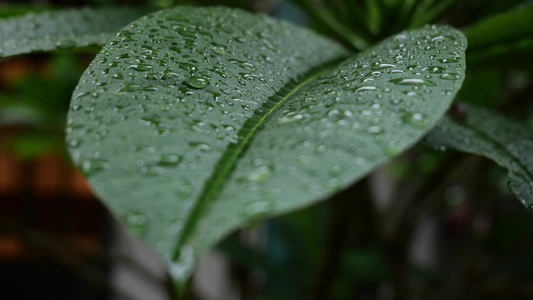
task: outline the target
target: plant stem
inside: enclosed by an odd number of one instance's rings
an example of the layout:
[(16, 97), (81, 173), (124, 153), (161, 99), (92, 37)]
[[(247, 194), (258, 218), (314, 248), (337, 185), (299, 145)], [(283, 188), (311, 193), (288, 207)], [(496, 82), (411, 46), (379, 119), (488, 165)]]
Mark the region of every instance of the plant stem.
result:
[(425, 178), (423, 182), (413, 189), (412, 192), (408, 193), (393, 204), (393, 206), (387, 211), (382, 219), (389, 221), (383, 227), (384, 231), (382, 233), (386, 240), (403, 239), (410, 234), (410, 229), (416, 220), (413, 216), (418, 209), (416, 209), (423, 200), (428, 195), (441, 183), (445, 181), (449, 174), (458, 164), (460, 155), (456, 153), (451, 153), (441, 161), (435, 172)]
[(460, 161), (457, 154), (453, 153), (444, 158), (435, 172), (429, 176), (411, 192), (397, 201), (380, 219), (388, 222), (383, 224), (383, 229), (381, 233), (382, 243), (388, 253), (390, 278), (395, 300), (401, 300), (409, 298), (409, 290), (408, 286), (409, 272), (408, 250), (410, 239), (415, 228), (416, 222), (421, 213), (425, 211), (421, 206), (421, 202), (436, 189), (441, 188), (441, 184), (446, 182), (446, 180), (454, 169), (458, 166)]
[[(374, 223), (373, 204), (369, 195), (367, 180), (364, 179), (346, 190), (339, 193), (332, 198), (328, 203), (330, 208), (329, 223), (327, 228), (323, 251), (320, 258), (313, 278), (310, 299), (315, 300), (332, 299), (331, 291), (334, 283), (345, 248), (351, 221), (364, 218), (365, 228), (375, 229)], [(369, 236), (376, 236), (370, 233)]]

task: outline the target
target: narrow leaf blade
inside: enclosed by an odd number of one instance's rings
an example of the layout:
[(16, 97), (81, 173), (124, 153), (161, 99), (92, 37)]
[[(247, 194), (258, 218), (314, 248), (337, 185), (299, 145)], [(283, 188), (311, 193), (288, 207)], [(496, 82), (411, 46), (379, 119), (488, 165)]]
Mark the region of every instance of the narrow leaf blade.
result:
[(533, 136), (531, 128), (527, 125), (509, 119), (497, 113), (481, 107), (464, 103), (465, 111), (465, 119), (461, 121), (455, 121), (448, 117), (442, 119), (440, 123), (429, 133), (425, 140), (426, 143), (436, 148), (449, 148), (486, 157), (492, 160), (509, 171), (509, 179), (508, 186), (511, 191), (529, 210), (533, 212)]
[[(448, 27), (431, 27), (398, 35), (359, 55), (346, 59), (349, 53), (336, 44), (307, 30), (262, 16), (224, 8), (201, 8), (179, 7), (150, 15), (129, 25), (103, 49), (82, 77), (73, 97), (67, 130), (71, 154), (74, 160), (86, 174), (97, 193), (172, 264), (171, 272), (182, 280), (188, 276), (196, 258), (232, 230), (257, 219), (282, 213), (315, 203), (344, 188), (417, 141), (443, 115), (460, 86), (464, 75), (464, 52), (467, 42), (461, 33)], [(127, 42), (119, 42), (127, 35)]]
[(533, 33), (533, 22), (530, 21), (533, 19), (533, 5), (529, 4), (514, 10), (507, 11), (485, 19), (465, 30), (469, 45), (469, 51), (480, 50), (486, 49), (489, 46), (521, 40), (530, 38)]
[(533, 49), (533, 11), (533, 5), (529, 4), (513, 10), (498, 14), (483, 20), (471, 27), (465, 30), (469, 45), (467, 54), (469, 67), (492, 67), (496, 66), (505, 67), (515, 67), (527, 69), (533, 65), (533, 61), (531, 58), (531, 52)]
[(0, 20), (0, 57), (43, 51), (100, 45), (107, 43), (122, 27), (149, 12), (146, 8), (102, 8), (98, 9), (85, 8), (39, 13), (32, 13), (22, 16), (4, 19)]

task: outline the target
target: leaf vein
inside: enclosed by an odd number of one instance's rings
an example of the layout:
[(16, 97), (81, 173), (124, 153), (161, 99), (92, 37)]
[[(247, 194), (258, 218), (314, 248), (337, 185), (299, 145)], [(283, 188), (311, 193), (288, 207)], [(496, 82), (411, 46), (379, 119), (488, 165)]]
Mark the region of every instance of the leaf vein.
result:
[[(214, 201), (224, 185), (224, 179), (228, 177), (233, 170), (236, 163), (245, 152), (247, 147), (256, 133), (274, 112), (287, 100), (297, 92), (322, 75), (326, 74), (347, 58), (345, 56), (313, 69), (305, 74), (298, 80), (294, 79), (290, 81), (277, 93), (270, 97), (263, 107), (255, 112), (253, 116), (246, 121), (238, 133), (238, 142), (234, 144), (229, 144), (226, 150), (218, 161), (210, 178), (206, 180), (203, 191), (188, 217), (178, 240), (176, 249), (180, 249), (191, 235), (204, 212), (208, 209), (210, 204)], [(175, 251), (173, 258), (176, 261), (179, 257), (179, 251)]]

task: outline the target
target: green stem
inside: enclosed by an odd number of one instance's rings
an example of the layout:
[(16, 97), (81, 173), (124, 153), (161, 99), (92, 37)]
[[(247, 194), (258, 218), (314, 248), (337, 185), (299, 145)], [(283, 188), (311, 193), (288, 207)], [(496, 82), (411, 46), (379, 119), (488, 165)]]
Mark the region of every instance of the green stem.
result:
[(413, 216), (418, 210), (419, 205), (434, 189), (438, 188), (440, 183), (444, 182), (452, 170), (457, 167), (457, 162), (460, 162), (458, 158), (460, 154), (452, 153), (441, 161), (437, 170), (425, 178), (423, 182), (416, 186), (412, 191), (405, 194), (405, 196), (395, 201), (391, 208), (386, 211), (382, 219), (387, 221), (383, 227), (383, 236), (388, 240), (405, 238), (410, 235), (410, 230), (415, 220)]
[(328, 219), (329, 223), (327, 228), (323, 251), (319, 260), (313, 279), (311, 292), (309, 299), (316, 300), (329, 299), (333, 299), (332, 290), (346, 246), (346, 241), (350, 235), (349, 231), (352, 220), (357, 220), (360, 222), (365, 223), (363, 228), (373, 230), (364, 234), (371, 238), (375, 237), (375, 216), (372, 199), (368, 190), (367, 180), (365, 178), (346, 190), (339, 193), (328, 201), (330, 211)]

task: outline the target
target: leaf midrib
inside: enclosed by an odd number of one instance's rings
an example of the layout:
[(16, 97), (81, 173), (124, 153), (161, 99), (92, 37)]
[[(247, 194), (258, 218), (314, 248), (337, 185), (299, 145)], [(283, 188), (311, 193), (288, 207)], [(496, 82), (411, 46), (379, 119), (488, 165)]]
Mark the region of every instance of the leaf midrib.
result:
[(224, 186), (225, 180), (233, 171), (235, 164), (244, 153), (246, 149), (253, 137), (266, 121), (273, 112), (278, 108), (287, 100), (301, 89), (319, 77), (327, 73), (338, 66), (338, 65), (348, 57), (341, 57), (330, 62), (314, 68), (309, 71), (299, 78), (300, 80), (291, 80), (282, 87), (279, 92), (270, 97), (265, 103), (263, 107), (257, 110), (243, 125), (238, 133), (238, 142), (235, 144), (229, 144), (226, 150), (218, 161), (210, 178), (206, 180), (202, 193), (192, 209), (185, 222), (172, 258), (174, 260), (179, 259), (179, 250), (193, 233), (197, 224), (204, 213), (215, 199)]

